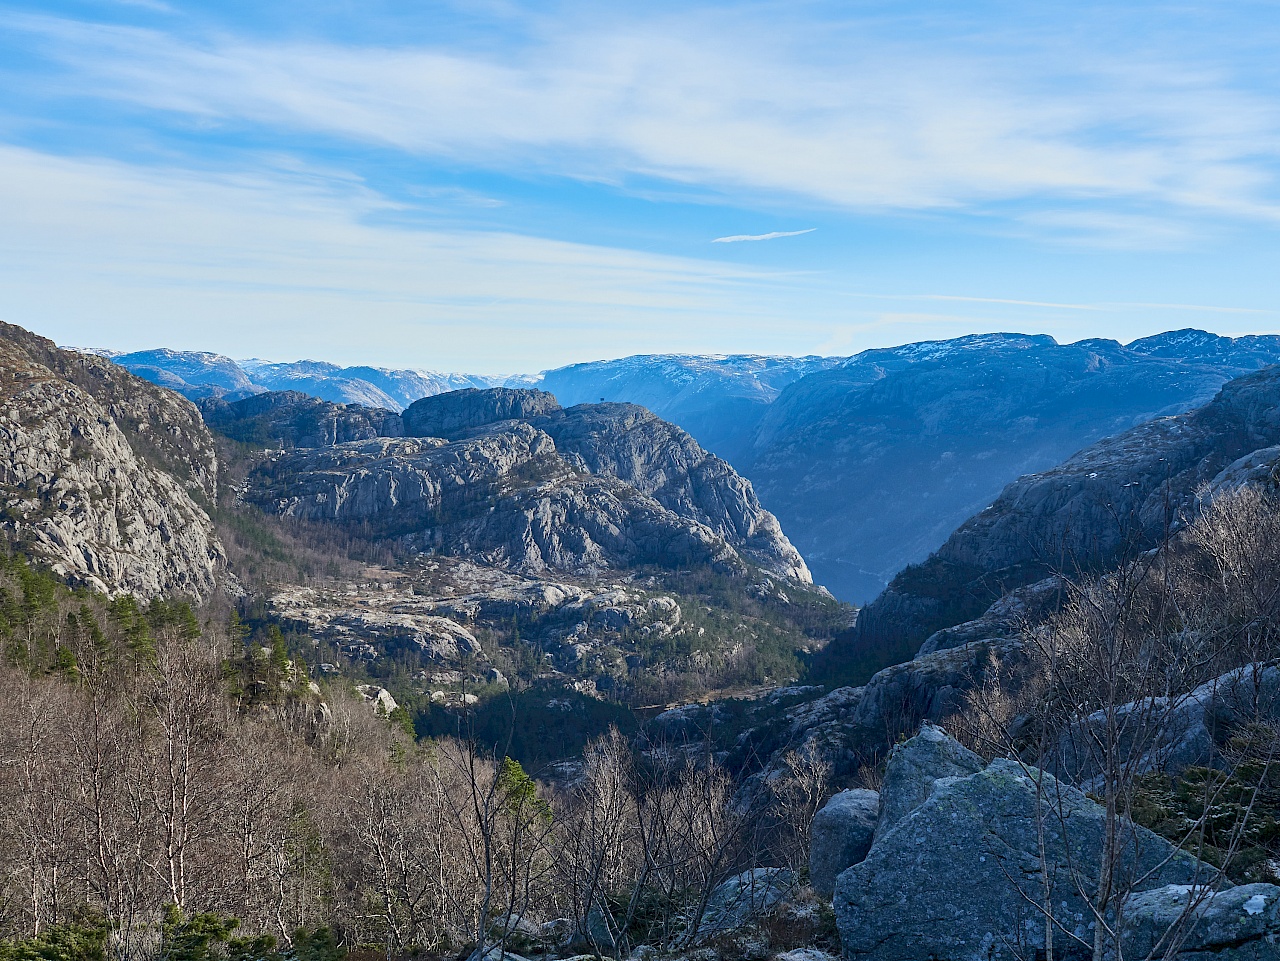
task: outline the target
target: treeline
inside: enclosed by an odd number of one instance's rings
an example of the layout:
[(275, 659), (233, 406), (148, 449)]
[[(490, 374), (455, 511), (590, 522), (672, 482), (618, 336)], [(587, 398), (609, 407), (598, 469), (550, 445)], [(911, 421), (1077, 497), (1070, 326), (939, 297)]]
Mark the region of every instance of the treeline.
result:
[[(186, 605), (156, 602), (146, 606), (70, 591), (13, 556), (0, 561), (0, 892), (0, 958), (111, 957), (119, 959), (283, 956), (320, 959), (371, 946), (386, 954), (455, 952), (484, 943), (541, 936), (537, 924), (561, 918), (555, 937), (576, 936), (597, 949), (633, 936), (674, 942), (690, 936), (713, 885), (763, 856), (795, 859), (800, 833), (733, 801), (734, 785), (714, 763), (662, 748), (638, 758), (617, 733), (588, 747), (579, 780), (559, 791), (534, 783), (514, 761), (454, 737), (417, 741), (398, 719), (385, 717), (356, 692), (315, 686), (279, 646), (246, 645), (236, 624), (204, 625)], [(806, 824), (817, 795), (798, 801), (796, 825)]]

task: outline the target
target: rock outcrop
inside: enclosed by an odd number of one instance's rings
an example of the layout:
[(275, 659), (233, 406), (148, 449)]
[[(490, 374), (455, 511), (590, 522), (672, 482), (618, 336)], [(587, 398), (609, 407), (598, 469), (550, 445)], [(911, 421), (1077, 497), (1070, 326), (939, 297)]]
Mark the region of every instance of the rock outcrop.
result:
[(544, 391), (498, 388), (481, 390), (473, 388), (449, 392), (416, 401), (404, 411), (405, 432), (410, 436), (443, 438), (454, 440), (477, 428), (512, 420), (527, 420), (560, 410), (560, 406), (553, 395)]
[[(725, 463), (702, 450), (687, 434), (632, 405), (585, 405), (564, 411), (543, 392), (496, 389), (445, 394), (414, 403), (402, 418), (406, 437), (387, 436), (395, 422), (372, 423), (368, 411), (345, 409), (326, 414), (319, 429), (313, 412), (289, 437), (319, 439), (350, 433), (384, 431), (379, 436), (288, 450), (272, 455), (251, 474), (245, 497), (271, 513), (345, 525), (375, 537), (396, 538), (421, 549), (467, 555), (488, 564), (533, 574), (551, 570), (582, 572), (647, 565), (666, 567), (705, 565), (739, 571), (745, 557), (771, 572), (806, 584), (811, 581), (806, 565), (745, 481)], [(230, 405), (244, 410), (273, 403), (271, 394)], [(306, 405), (291, 403), (274, 409), (303, 411)], [(272, 422), (271, 431), (283, 435), (287, 426)]]
[(870, 849), (874, 837), (880, 802), (879, 793), (864, 789), (851, 789), (837, 793), (815, 814), (810, 826), (810, 850), (809, 863), (810, 885), (818, 894), (828, 898), (832, 896), (837, 876), (845, 869), (863, 860)]
[(214, 590), (217, 571), (226, 559), (203, 505), (216, 498), (217, 468), (213, 440), (194, 406), (179, 395), (156, 387), (97, 356), (57, 349), (52, 343), (11, 325), (0, 325), (0, 525), (6, 540), (68, 581), (110, 594), (131, 593), (145, 599), (169, 594), (205, 598)]
[[(886, 773), (886, 799), (891, 781), (896, 782), (897, 820), (883, 827), (865, 860), (839, 875), (833, 903), (846, 959), (873, 961), (963, 961), (1023, 957), (1044, 945), (1046, 909), (1060, 930), (1055, 938), (1060, 958), (1091, 955), (1094, 915), (1080, 893), (1096, 890), (1106, 828), (1104, 808), (1050, 775), (1001, 758), (973, 773), (963, 774), (975, 761), (958, 746), (943, 745), (938, 732), (925, 732), (925, 746), (906, 745), (891, 758)], [(1175, 885), (1203, 884), (1214, 879), (1215, 871), (1143, 828), (1121, 821), (1117, 841), (1117, 889), (1137, 893)]]
[(282, 448), (314, 448), (384, 437), (400, 437), (405, 434), (401, 415), (389, 410), (352, 404), (336, 404), (294, 391), (264, 393), (233, 402), (220, 398), (202, 399), (199, 406), (206, 423), (216, 431), (243, 443)]

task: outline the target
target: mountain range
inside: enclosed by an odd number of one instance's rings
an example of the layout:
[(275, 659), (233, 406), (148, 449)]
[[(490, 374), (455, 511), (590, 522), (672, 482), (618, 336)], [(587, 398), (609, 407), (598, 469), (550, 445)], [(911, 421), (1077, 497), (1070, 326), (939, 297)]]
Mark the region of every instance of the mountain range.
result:
[(333, 365), (314, 361), (278, 364), (164, 350), (115, 355), (111, 359), (141, 376), (194, 397), (234, 399), (267, 390), (296, 390), (324, 400), (401, 411), (419, 398), (464, 387), (531, 386), (551, 392), (566, 406), (599, 401), (638, 404), (681, 427), (747, 478), (804, 557), (816, 580), (845, 601), (869, 602), (904, 566), (924, 560), (969, 515), (991, 503), (1003, 486), (1022, 474), (1047, 469), (1092, 442), (1156, 417), (1188, 410), (1208, 400), (1225, 380), (1280, 360), (1280, 336), (1229, 337), (1182, 329), (1124, 344), (1102, 338), (1063, 345), (1045, 335), (987, 334), (866, 351), (851, 357), (646, 355), (567, 366), (533, 375), (502, 378)]

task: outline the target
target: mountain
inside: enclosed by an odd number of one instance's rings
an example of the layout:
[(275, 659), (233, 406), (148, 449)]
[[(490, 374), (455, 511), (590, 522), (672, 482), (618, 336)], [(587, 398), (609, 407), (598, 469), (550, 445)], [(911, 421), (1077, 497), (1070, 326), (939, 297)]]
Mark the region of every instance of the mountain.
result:
[(170, 391), (159, 389), (104, 358), (59, 349), (51, 342), (9, 324), (0, 325), (0, 391), (4, 401), (0, 427), (0, 530), (8, 546), (45, 564), (66, 581), (112, 595), (128, 592), (143, 598), (178, 595), (208, 598), (226, 557), (205, 508), (218, 497), (215, 443), (194, 405)]
[(1200, 499), (1206, 491), (1273, 476), (1280, 463), (1280, 366), (1271, 366), (1228, 382), (1207, 404), (1179, 415), (1158, 418), (1092, 444), (1052, 469), (1019, 478), (1005, 487), (992, 503), (960, 525), (931, 557), (900, 572), (875, 601), (862, 610), (853, 632), (826, 652), (833, 661), (881, 664), (909, 658), (931, 635), (978, 617), (1003, 594), (1037, 582), (1052, 574), (1103, 571), (1125, 553), (1145, 549), (1196, 515)]
[[(458, 721), (450, 712), (481, 688), (491, 698), (509, 680), (521, 690), (525, 710), (585, 712), (580, 733), (629, 718), (588, 706), (587, 695), (617, 704), (662, 705), (683, 697), (748, 688), (798, 677), (800, 655), (820, 648), (850, 621), (851, 612), (813, 584), (806, 565), (747, 481), (682, 430), (635, 405), (605, 403), (563, 407), (544, 390), (464, 389), (419, 400), (401, 414), (354, 404), (338, 405), (296, 392), (269, 393), (232, 402), (210, 397), (200, 403), (210, 426), (240, 444), (229, 447), (224, 516), (236, 518), (233, 560), (270, 618), (311, 648), (327, 667), (392, 686), (397, 700), (422, 713), (423, 730), (451, 731)], [(526, 758), (562, 757), (566, 742), (531, 732), (518, 734)], [(483, 709), (495, 731), (510, 720), (499, 698)]]
[(806, 375), (839, 364), (840, 358), (747, 355), (637, 355), (616, 360), (582, 363), (542, 372), (533, 385), (553, 393), (565, 406), (606, 400), (639, 404), (688, 431), (706, 448), (736, 465), (749, 446), (759, 421), (784, 387)]
[(812, 373), (785, 387), (761, 419), (751, 447), (736, 462), (809, 563), (816, 579), (842, 598), (862, 602), (876, 595), (897, 571), (928, 556), (968, 516), (990, 504), (1005, 485), (1020, 475), (1047, 469), (1088, 444), (1157, 417), (1190, 409), (1208, 400), (1227, 379), (1280, 359), (1280, 337), (1223, 338), (1195, 331), (1179, 331), (1123, 345), (1104, 339), (1061, 345), (1049, 337), (1014, 334), (981, 335), (863, 352), (837, 367)]
[[(637, 405), (601, 404), (562, 408), (549, 392), (496, 388), (460, 390), (416, 401), (401, 417), (388, 414), (373, 425), (368, 407), (336, 411), (322, 432), (315, 427), (316, 401), (296, 394), (281, 398), (274, 411), (292, 413), (298, 425), (293, 436), (309, 437), (312, 444), (274, 453), (251, 474), (244, 497), (270, 513), (359, 527), (381, 538), (403, 538), (422, 548), (484, 558), (486, 564), (531, 573), (704, 563), (732, 570), (746, 558), (778, 575), (809, 584), (809, 571), (772, 516), (761, 508), (750, 485), (721, 459), (706, 453), (688, 434)], [(245, 411), (244, 424), (273, 394), (228, 404), (233, 412)], [(211, 418), (215, 424), (237, 423), (220, 412)]]
[(107, 358), (145, 379), (196, 400), (211, 397), (235, 400), (269, 391), (298, 391), (339, 404), (353, 403), (399, 411), (421, 397), (467, 387), (488, 387), (501, 378), (407, 370), (395, 370), (365, 366), (346, 367), (313, 360), (277, 363), (254, 359), (239, 362), (215, 353), (157, 349), (129, 353), (95, 350), (90, 352)]
[(408, 370), (395, 370), (365, 366), (343, 367), (329, 363), (307, 360), (288, 363), (274, 363), (257, 360), (247, 360), (240, 363), (254, 383), (273, 391), (297, 390), (334, 403), (354, 403), (400, 411), (418, 399), (447, 391), (471, 387), (489, 387), (498, 379), (474, 375)]
[(193, 400), (208, 396), (224, 396), (235, 399), (263, 392), (263, 388), (252, 383), (242, 368), (229, 357), (209, 352), (185, 352), (166, 349), (158, 349), (128, 353), (111, 353), (106, 355), (111, 361), (144, 379), (183, 394)]
[[(762, 503), (777, 517), (819, 581), (845, 600), (863, 603), (879, 593), (897, 571), (928, 556), (968, 516), (990, 503), (1004, 485), (1022, 474), (1045, 470), (1086, 445), (1155, 417), (1180, 412), (1207, 401), (1226, 380), (1280, 359), (1280, 337), (1228, 337), (1181, 329), (1122, 345), (1107, 339), (1063, 345), (1044, 335), (990, 334), (866, 351), (851, 358), (649, 355), (573, 365), (504, 381), (510, 386), (536, 387), (553, 394), (567, 407), (603, 400), (638, 404), (682, 428), (750, 480)], [(309, 361), (286, 364), (245, 361), (243, 382), (234, 378), (224, 357), (155, 351), (118, 357), (152, 379), (199, 397), (234, 399), (247, 390), (295, 390), (338, 403), (401, 411), (415, 399), (460, 387), (486, 387), (492, 378), (355, 368)]]

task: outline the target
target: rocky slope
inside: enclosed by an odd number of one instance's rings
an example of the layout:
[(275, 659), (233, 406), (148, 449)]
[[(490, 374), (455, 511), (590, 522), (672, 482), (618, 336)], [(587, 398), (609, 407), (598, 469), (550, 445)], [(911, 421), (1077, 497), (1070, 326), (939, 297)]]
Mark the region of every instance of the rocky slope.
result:
[[(321, 429), (315, 401), (266, 395), (219, 408), (214, 423), (248, 424), (265, 405), (292, 425), (290, 437), (317, 440), (359, 437), (277, 452), (251, 473), (244, 497), (268, 512), (313, 521), (334, 522), (427, 549), (482, 559), (485, 563), (528, 573), (555, 570), (580, 572), (651, 565), (669, 567), (698, 563), (735, 569), (744, 557), (783, 577), (810, 583), (809, 571), (772, 516), (761, 508), (748, 482), (674, 426), (633, 405), (583, 405), (565, 410), (548, 393), (501, 389), (460, 391), (414, 402), (401, 418), (385, 415), (375, 426), (367, 409), (329, 411)], [(266, 432), (284, 433), (278, 424)]]
[(11, 325), (0, 325), (0, 393), (3, 397), (0, 431), (0, 528), (10, 545), (46, 564), (66, 580), (110, 594), (131, 593), (143, 598), (177, 594), (202, 598), (211, 594), (224, 554), (203, 505), (212, 502), (217, 493), (217, 464), (212, 437), (194, 406), (176, 394), (155, 387), (102, 358), (58, 349), (50, 342)]
[(536, 378), (535, 385), (552, 393), (566, 406), (599, 401), (625, 402), (641, 405), (692, 434), (702, 446), (736, 465), (749, 448), (757, 425), (782, 389), (803, 376), (838, 365), (843, 358), (742, 355), (714, 356), (700, 355), (640, 355), (614, 360), (583, 363), (545, 371)]
[(1231, 381), (1207, 404), (1184, 414), (1156, 419), (1087, 448), (1053, 469), (1014, 480), (991, 504), (960, 526), (931, 558), (900, 573), (881, 596), (863, 610), (854, 631), (831, 651), (832, 656), (872, 655), (883, 663), (909, 658), (930, 635), (976, 617), (1005, 592), (1042, 580), (1047, 574), (1102, 570), (1124, 551), (1142, 549), (1196, 512), (1198, 491), (1205, 485), (1229, 486), (1273, 472), (1280, 456), (1280, 369), (1273, 366)]
[(838, 367), (810, 374), (786, 387), (764, 415), (750, 449), (733, 462), (755, 485), (763, 502), (775, 513), (821, 582), (843, 599), (867, 602), (906, 564), (923, 560), (967, 517), (992, 503), (1004, 485), (1021, 475), (1050, 468), (1086, 445), (1158, 416), (1181, 412), (1204, 403), (1227, 379), (1280, 360), (1280, 337), (1221, 338), (1195, 331), (1181, 331), (1123, 345), (1102, 339), (1061, 346), (1047, 336), (985, 335), (864, 352)]

